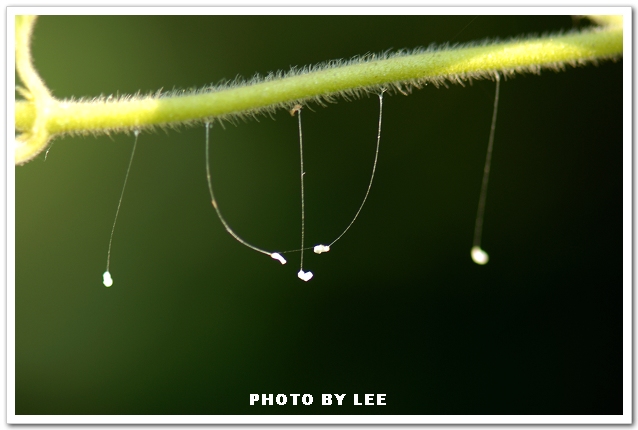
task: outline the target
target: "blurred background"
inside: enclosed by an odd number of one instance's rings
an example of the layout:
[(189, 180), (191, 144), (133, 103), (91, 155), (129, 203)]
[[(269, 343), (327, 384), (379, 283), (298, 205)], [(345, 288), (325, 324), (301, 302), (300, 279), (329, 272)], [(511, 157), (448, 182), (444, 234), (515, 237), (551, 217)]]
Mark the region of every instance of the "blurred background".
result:
[[(486, 266), (476, 266), (469, 257), (496, 85), (490, 80), (439, 88), (430, 85), (407, 96), (396, 94), (385, 97), (382, 139), (376, 177), (367, 204), (349, 232), (325, 255), (306, 254), (304, 268), (316, 274), (308, 284), (297, 279), (299, 254), (289, 255), (285, 266), (240, 245), (226, 233), (211, 207), (206, 184), (203, 126), (141, 133), (114, 235), (111, 258), (112, 288), (102, 286), (111, 229), (133, 143), (133, 135), (56, 138), (48, 154), (16, 169), (16, 414), (622, 414), (622, 65), (622, 61), (538, 75), (521, 75), (503, 81), (482, 244), (492, 258)], [(201, 87), (211, 83), (384, 50), (537, 34), (585, 25), (564, 16), (42, 16), (35, 27), (33, 51), (36, 67), (56, 98), (81, 97)], [(211, 129), (211, 165), (217, 199), (228, 222), (246, 240), (269, 251), (296, 248), (300, 239), (299, 166), (297, 120), (283, 110), (272, 116)], [(373, 164), (379, 100), (373, 96), (303, 111), (307, 244), (328, 243), (341, 233), (360, 205)], [(249, 393), (313, 394), (313, 406), (249, 406)], [(352, 394), (386, 393), (386, 407), (352, 406)], [(344, 407), (321, 407), (321, 393), (347, 393)]]

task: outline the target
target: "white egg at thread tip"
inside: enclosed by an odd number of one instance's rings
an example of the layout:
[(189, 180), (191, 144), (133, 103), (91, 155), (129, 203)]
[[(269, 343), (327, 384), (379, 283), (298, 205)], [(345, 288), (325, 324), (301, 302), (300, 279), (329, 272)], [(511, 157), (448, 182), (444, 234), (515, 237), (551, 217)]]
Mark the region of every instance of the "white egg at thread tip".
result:
[(302, 280), (306, 282), (308, 282), (313, 277), (313, 273), (309, 271), (307, 272), (302, 271), (304, 270), (300, 270), (298, 273), (298, 277)]
[(113, 280), (109, 271), (105, 271), (103, 275), (103, 284), (107, 287), (111, 287), (113, 284)]
[(489, 255), (483, 250), (479, 247), (478, 246), (474, 246), (471, 250), (471, 257), (473, 261), (477, 264), (481, 265), (485, 265), (489, 260)]
[(272, 256), (270, 257), (280, 262), (282, 265), (287, 263), (287, 261), (281, 254), (277, 253), (273, 253), (269, 255)]

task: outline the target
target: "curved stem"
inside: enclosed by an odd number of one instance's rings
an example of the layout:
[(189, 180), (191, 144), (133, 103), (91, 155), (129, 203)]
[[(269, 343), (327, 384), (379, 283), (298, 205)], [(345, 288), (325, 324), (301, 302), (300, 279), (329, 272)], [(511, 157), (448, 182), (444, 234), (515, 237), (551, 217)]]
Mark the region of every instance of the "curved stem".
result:
[[(362, 58), (339, 64), (330, 63), (310, 70), (294, 71), (283, 77), (267, 78), (261, 81), (223, 88), (210, 88), (187, 94), (174, 94), (139, 97), (123, 97), (117, 100), (79, 101), (63, 101), (52, 99), (47, 103), (45, 124), (48, 134), (79, 133), (101, 134), (156, 126), (181, 124), (240, 115), (249, 115), (284, 107), (288, 109), (298, 102), (316, 101), (320, 102), (338, 96), (355, 96), (363, 92), (378, 91), (381, 86), (390, 86), (401, 92), (430, 83), (437, 85), (449, 82), (458, 83), (472, 79), (493, 78), (496, 71), (506, 76), (516, 73), (537, 73), (542, 69), (562, 70), (566, 65), (577, 66), (623, 56), (623, 29), (620, 24), (580, 31), (521, 40), (403, 53)], [(17, 130), (28, 132), (36, 125), (41, 111), (33, 100), (16, 101), (15, 118)]]
[(17, 16), (15, 24), (15, 52), (16, 70), (25, 88), (19, 87), (18, 91), (27, 99), (30, 106), (31, 120), (28, 128), (18, 128), (16, 111), (16, 129), (25, 132), (16, 137), (15, 146), (16, 155), (15, 156), (16, 164), (22, 164), (34, 158), (45, 148), (50, 138), (51, 133), (47, 124), (48, 114), (55, 101), (48, 89), (33, 66), (30, 43), (33, 28), (37, 18), (36, 16)]

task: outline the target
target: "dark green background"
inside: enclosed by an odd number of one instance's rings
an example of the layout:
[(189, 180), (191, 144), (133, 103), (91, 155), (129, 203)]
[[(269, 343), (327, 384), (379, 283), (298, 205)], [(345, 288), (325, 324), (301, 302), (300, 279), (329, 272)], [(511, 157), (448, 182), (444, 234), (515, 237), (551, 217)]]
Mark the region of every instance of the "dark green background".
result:
[[(205, 180), (204, 127), (141, 134), (113, 241), (111, 268), (115, 283), (109, 290), (102, 285), (109, 236), (133, 141), (132, 135), (56, 139), (45, 163), (43, 155), (16, 171), (16, 414), (622, 414), (622, 66), (622, 62), (522, 76), (503, 81), (483, 241), (492, 261), (482, 268), (472, 263), (469, 253), (492, 110), (494, 82), (437, 88), (431, 85), (408, 96), (386, 96), (380, 159), (369, 201), (351, 230), (326, 256), (307, 255), (305, 267), (316, 275), (308, 284), (297, 279), (298, 253), (283, 266), (236, 243), (224, 230), (211, 207)], [(320, 16), (119, 16), (46, 16), (38, 21), (32, 45), (36, 66), (56, 97), (88, 97), (191, 87), (370, 52), (568, 29), (575, 25), (570, 17)], [(243, 238), (269, 250), (298, 247), (300, 223), (297, 122), (282, 110), (273, 116), (212, 129), (212, 169), (218, 200), (229, 222)], [(306, 177), (306, 236), (308, 243), (329, 242), (349, 223), (365, 192), (374, 154), (378, 109), (376, 96), (303, 110)], [(308, 393), (315, 396), (314, 406), (249, 407), (249, 393)], [(387, 393), (386, 407), (350, 407), (354, 393)], [(346, 407), (320, 407), (321, 393), (347, 393)]]

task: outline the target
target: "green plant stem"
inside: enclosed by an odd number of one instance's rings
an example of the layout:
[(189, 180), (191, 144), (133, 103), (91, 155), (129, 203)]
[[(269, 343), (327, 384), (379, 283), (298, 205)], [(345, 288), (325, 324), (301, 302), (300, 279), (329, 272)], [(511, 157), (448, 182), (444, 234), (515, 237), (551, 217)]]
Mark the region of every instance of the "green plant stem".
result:
[[(611, 25), (560, 35), (552, 35), (529, 39), (495, 43), (487, 45), (452, 48), (348, 64), (290, 76), (217, 91), (157, 97), (151, 96), (109, 101), (62, 101), (48, 102), (46, 112), (42, 112), (33, 100), (17, 101), (15, 112), (16, 129), (28, 133), (36, 122), (44, 122), (49, 135), (68, 133), (95, 134), (125, 131), (159, 125), (171, 125), (231, 115), (256, 113), (265, 108), (288, 107), (295, 103), (386, 86), (394, 85), (400, 90), (402, 85), (420, 85), (428, 83), (460, 82), (470, 79), (493, 77), (497, 71), (505, 75), (521, 72), (537, 72), (544, 68), (560, 70), (567, 65), (575, 66), (622, 56), (623, 46), (623, 26)], [(44, 114), (47, 119), (39, 121)]]
[[(16, 70), (25, 87), (16, 89), (29, 101), (17, 103), (28, 103), (32, 114), (29, 126), (25, 129), (19, 129), (25, 132), (16, 138), (15, 153), (16, 164), (21, 164), (33, 158), (46, 147), (51, 135), (49, 128), (49, 111), (56, 108), (56, 101), (38, 74), (33, 65), (30, 46), (30, 42), (33, 29), (37, 16), (17, 16), (15, 25), (16, 63)], [(17, 128), (17, 109), (16, 105), (16, 130)]]

